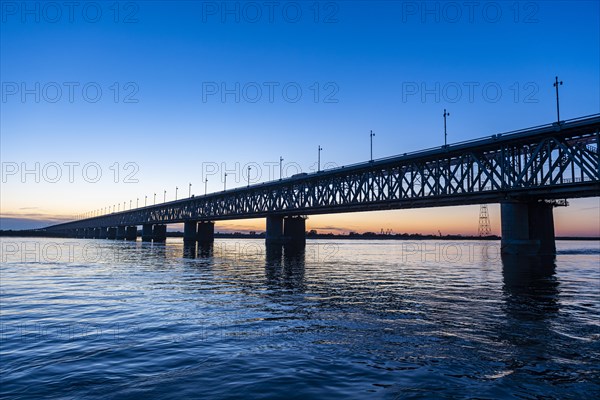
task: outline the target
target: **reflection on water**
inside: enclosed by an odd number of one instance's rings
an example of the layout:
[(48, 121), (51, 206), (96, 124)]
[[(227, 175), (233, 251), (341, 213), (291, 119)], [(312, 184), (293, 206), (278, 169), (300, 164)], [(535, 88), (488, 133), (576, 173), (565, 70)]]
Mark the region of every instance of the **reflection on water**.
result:
[(265, 276), (267, 281), (267, 285), (273, 290), (277, 287), (286, 289), (302, 291), (304, 287), (305, 257), (305, 247), (287, 246), (275, 246), (267, 246), (265, 251), (266, 255), (265, 270)]
[(213, 257), (214, 243), (200, 243), (196, 244), (195, 242), (183, 242), (183, 258), (190, 259), (200, 258), (204, 259)]
[(559, 282), (555, 275), (556, 266), (554, 256), (530, 257), (520, 257), (512, 255), (503, 255), (502, 260), (504, 283), (503, 289), (505, 294), (506, 312), (511, 318), (526, 320), (547, 319), (556, 316), (559, 310), (558, 296), (559, 292)]
[(20, 239), (12, 242), (3, 239), (0, 329), (2, 397), (105, 398), (109, 392), (114, 397), (240, 398), (332, 398), (589, 398), (599, 393), (600, 298), (597, 243), (560, 243), (557, 258), (499, 257), (496, 242), (390, 241), (309, 241), (306, 248), (266, 247), (261, 240), (217, 240), (213, 245), (189, 246), (171, 239), (164, 244), (79, 240)]

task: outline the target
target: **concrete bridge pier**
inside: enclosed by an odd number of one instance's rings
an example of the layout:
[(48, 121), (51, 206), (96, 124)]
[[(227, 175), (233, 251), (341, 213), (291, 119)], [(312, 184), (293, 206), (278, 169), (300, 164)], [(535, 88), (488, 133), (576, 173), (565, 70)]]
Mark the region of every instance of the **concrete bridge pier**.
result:
[(183, 237), (184, 243), (195, 243), (197, 239), (198, 231), (198, 221), (193, 220), (195, 221), (185, 221), (184, 224), (184, 235)]
[(126, 229), (125, 239), (129, 241), (136, 241), (137, 237), (137, 226), (128, 226)]
[(155, 224), (153, 228), (153, 238), (154, 242), (165, 242), (166, 238), (167, 226), (162, 224)]
[(202, 221), (197, 224), (197, 241), (201, 244), (209, 244), (214, 242), (214, 222), (210, 221)]
[(117, 232), (117, 228), (115, 227), (109, 227), (107, 230), (107, 239), (114, 240), (116, 239)]
[(278, 245), (283, 244), (283, 217), (279, 216), (266, 216), (266, 230), (265, 239), (266, 245)]
[(106, 239), (108, 235), (107, 230), (107, 228), (103, 227), (102, 228), (98, 228), (99, 232), (98, 237), (100, 239)]
[(153, 225), (151, 224), (143, 224), (142, 227), (142, 241), (145, 242), (151, 242), (153, 237)]
[(501, 253), (505, 254), (522, 255), (552, 255), (556, 253), (554, 225), (553, 218), (553, 204), (548, 202), (540, 201), (532, 201), (524, 202), (512, 201), (501, 203), (501, 224), (502, 226)]
[(116, 239), (119, 240), (124, 240), (126, 236), (126, 227), (124, 226), (118, 226), (117, 228)]
[(305, 218), (298, 216), (292, 216), (284, 219), (284, 244), (288, 245), (299, 246), (304, 246), (306, 242), (305, 228), (306, 230)]

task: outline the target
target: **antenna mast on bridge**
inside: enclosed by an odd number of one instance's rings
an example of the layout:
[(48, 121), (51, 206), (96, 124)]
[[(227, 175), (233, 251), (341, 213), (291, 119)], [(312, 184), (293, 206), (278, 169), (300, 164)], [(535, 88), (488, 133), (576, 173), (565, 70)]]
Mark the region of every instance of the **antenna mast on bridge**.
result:
[(482, 204), (480, 207), (479, 219), (478, 236), (483, 237), (491, 235), (491, 228), (488, 211), (488, 207), (486, 204)]

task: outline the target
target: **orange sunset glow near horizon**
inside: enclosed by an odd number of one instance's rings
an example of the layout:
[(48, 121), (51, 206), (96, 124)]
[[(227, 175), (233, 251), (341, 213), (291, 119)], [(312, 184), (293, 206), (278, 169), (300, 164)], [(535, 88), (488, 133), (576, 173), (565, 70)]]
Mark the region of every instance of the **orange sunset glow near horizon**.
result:
[[(470, 206), (451, 206), (435, 208), (425, 208), (318, 215), (309, 215), (306, 224), (306, 230), (315, 230), (319, 233), (329, 233), (345, 235), (351, 232), (361, 233), (370, 232), (383, 232), (434, 235), (462, 235), (466, 236), (477, 235), (479, 216), (479, 205)], [(557, 236), (590, 237), (600, 237), (600, 198), (569, 200), (569, 207), (558, 207), (554, 209), (555, 230)], [(40, 207), (23, 207), (14, 211), (3, 210), (0, 219), (0, 229), (7, 230), (34, 229), (73, 220), (72, 216), (65, 213), (53, 213), (48, 209)], [(265, 232), (265, 219), (217, 220), (214, 231), (227, 233), (240, 232)], [(488, 204), (492, 234), (499, 236), (501, 232), (499, 204)], [(182, 231), (182, 224), (169, 224), (169, 231)]]

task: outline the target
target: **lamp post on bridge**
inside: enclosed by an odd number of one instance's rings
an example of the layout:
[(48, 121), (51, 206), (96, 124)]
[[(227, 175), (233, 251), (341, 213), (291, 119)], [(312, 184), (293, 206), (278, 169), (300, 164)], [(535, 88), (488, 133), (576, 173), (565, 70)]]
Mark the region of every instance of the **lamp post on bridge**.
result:
[(136, 208), (139, 208), (139, 198), (137, 198), (136, 201)]
[(448, 115), (449, 117), (450, 113), (447, 112), (445, 108), (444, 110), (444, 115), (443, 113), (444, 121), (444, 147), (448, 146), (447, 145), (447, 125), (446, 120)]
[(126, 207), (126, 201), (124, 201), (123, 211), (125, 211)]
[(204, 182), (205, 186), (205, 197), (207, 194), (207, 186), (208, 178), (206, 177)]
[(375, 135), (371, 129), (370, 134), (370, 160), (372, 163), (373, 159), (373, 138)]
[(175, 194), (175, 200), (177, 200), (178, 187), (176, 185)]
[(156, 203), (156, 193), (154, 193), (154, 206)]
[(557, 75), (555, 78), (555, 81), (553, 85), (556, 89), (556, 101), (557, 119), (557, 123), (561, 124), (560, 123), (559, 102), (559, 86), (562, 85), (563, 85), (563, 81), (559, 81)]
[(248, 166), (248, 173), (247, 178), (248, 188), (250, 185), (250, 176), (251, 166)]
[(320, 156), (321, 152), (323, 149), (319, 144), (318, 149), (318, 168), (317, 172), (320, 172)]
[(191, 193), (192, 183), (189, 183), (189, 186), (188, 197), (192, 198), (191, 197)]
[(164, 190), (163, 202), (166, 202), (166, 192), (168, 191)]
[(144, 205), (146, 208), (147, 204), (147, 195), (145, 195), (145, 200)]
[(130, 200), (130, 211), (132, 208), (132, 200)]
[(279, 161), (280, 171), (280, 175), (279, 180), (282, 180), (282, 161), (284, 160), (282, 156), (280, 156)]
[(226, 182), (227, 174), (225, 171), (224, 176), (224, 191), (226, 191)]

